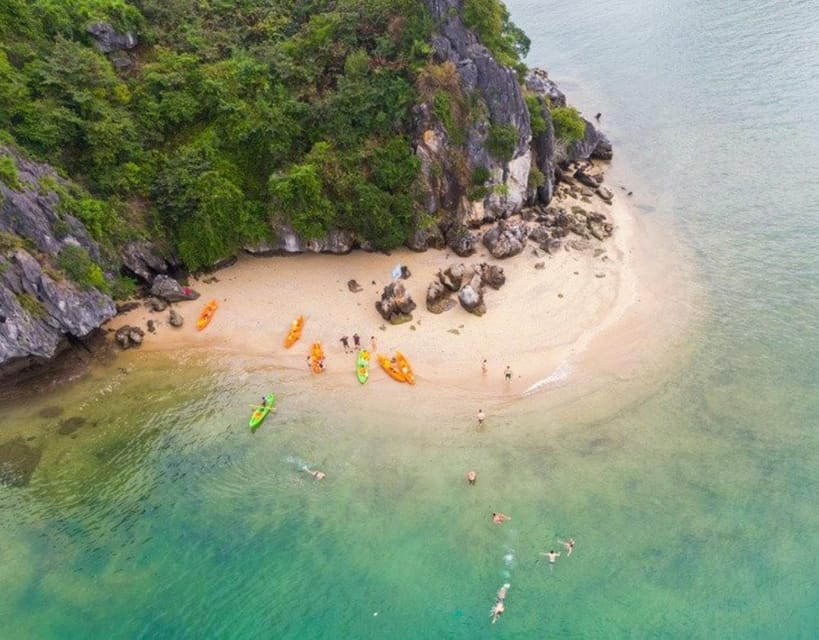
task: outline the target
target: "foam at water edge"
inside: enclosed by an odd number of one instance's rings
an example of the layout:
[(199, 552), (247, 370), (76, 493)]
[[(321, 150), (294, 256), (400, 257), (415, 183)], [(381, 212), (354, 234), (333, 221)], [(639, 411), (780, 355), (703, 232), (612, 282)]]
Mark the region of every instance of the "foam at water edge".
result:
[(535, 392), (543, 387), (563, 381), (567, 379), (571, 371), (571, 367), (568, 361), (564, 361), (548, 376), (534, 383), (523, 392), (523, 395), (527, 395)]

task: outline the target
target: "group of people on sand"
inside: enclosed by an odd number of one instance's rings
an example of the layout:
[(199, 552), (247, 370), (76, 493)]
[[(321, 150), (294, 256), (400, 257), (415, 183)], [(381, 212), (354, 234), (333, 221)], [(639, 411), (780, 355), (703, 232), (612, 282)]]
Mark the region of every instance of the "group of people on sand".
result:
[[(340, 337), (339, 341), (342, 343), (345, 353), (349, 353), (361, 349), (361, 337), (355, 332), (352, 337), (353, 346), (350, 345), (350, 337), (346, 335)], [(375, 336), (371, 336), (370, 340), (371, 349), (374, 353), (377, 349), (377, 342)]]

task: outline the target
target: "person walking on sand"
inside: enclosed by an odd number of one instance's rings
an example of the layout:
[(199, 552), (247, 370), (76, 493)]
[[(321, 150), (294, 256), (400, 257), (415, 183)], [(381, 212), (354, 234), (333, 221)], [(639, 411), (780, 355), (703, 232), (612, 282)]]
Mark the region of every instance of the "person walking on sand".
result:
[(341, 342), (344, 348), (345, 353), (349, 353), (349, 347), (348, 336), (345, 335), (340, 338), (340, 342)]
[(467, 480), (469, 485), (475, 485), (477, 477), (477, 473), (473, 470), (471, 470), (467, 472), (466, 477)]
[(479, 426), (483, 424), (484, 420), (486, 419), (486, 415), (482, 409), (478, 409), (477, 414), (477, 418)]
[(372, 352), (376, 352), (377, 350), (377, 342), (375, 336), (371, 336), (370, 339), (371, 348)]
[(504, 374), (507, 382), (511, 382), (512, 378), (512, 371), (511, 367), (507, 364)]
[(555, 564), (556, 560), (561, 554), (559, 552), (555, 552), (552, 548), (548, 553), (542, 551), (540, 555), (546, 556), (549, 560), (550, 565), (551, 564)]
[(352, 337), (353, 337), (354, 344), (356, 349), (360, 348), (360, 336), (356, 333), (354, 333)]
[(497, 524), (501, 524), (508, 520), (511, 520), (511, 517), (499, 512), (493, 512), (492, 517), (493, 523)]
[(482, 360), (481, 369), (483, 374), (486, 374), (488, 370), (487, 364), (487, 360), (485, 359)]

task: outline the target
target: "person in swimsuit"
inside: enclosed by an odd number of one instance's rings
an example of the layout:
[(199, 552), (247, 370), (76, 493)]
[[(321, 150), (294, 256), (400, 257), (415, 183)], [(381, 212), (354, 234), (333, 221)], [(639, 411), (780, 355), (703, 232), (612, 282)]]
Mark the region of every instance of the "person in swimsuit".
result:
[(495, 604), (491, 610), (490, 615), (493, 625), (497, 620), (505, 611), (505, 598), (511, 585), (509, 583), (505, 583), (498, 592)]
[(561, 555), (559, 552), (555, 552), (554, 550), (550, 550), (547, 554), (546, 552), (541, 552), (541, 555), (548, 557), (550, 564), (554, 564), (555, 563), (557, 558)]
[(492, 517), (493, 523), (497, 524), (501, 524), (508, 520), (511, 520), (511, 517), (499, 512), (493, 512)]
[(470, 470), (466, 475), (467, 482), (471, 485), (475, 485), (477, 477), (477, 473), (473, 470)]
[(567, 557), (571, 554), (575, 546), (575, 542), (573, 538), (569, 538), (569, 539), (565, 541), (557, 540), (562, 543), (567, 553)]

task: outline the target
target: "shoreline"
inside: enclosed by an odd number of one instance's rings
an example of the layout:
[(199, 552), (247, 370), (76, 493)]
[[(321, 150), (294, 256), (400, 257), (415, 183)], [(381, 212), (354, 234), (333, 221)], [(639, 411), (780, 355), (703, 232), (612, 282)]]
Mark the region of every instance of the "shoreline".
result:
[[(605, 214), (614, 225), (614, 235), (586, 251), (564, 250), (550, 256), (530, 243), (522, 253), (505, 260), (494, 260), (482, 245), (477, 253), (464, 259), (446, 251), (430, 250), (418, 254), (404, 248), (388, 254), (356, 251), (346, 255), (242, 256), (236, 264), (190, 285), (201, 293), (199, 300), (173, 305), (186, 318), (183, 328), (169, 327), (166, 314), (151, 313), (144, 306), (116, 317), (108, 324), (115, 329), (127, 324), (144, 327), (149, 318), (156, 322), (156, 333), (146, 333), (143, 345), (132, 354), (176, 351), (206, 353), (209, 358), (231, 360), (229, 366), (257, 370), (259, 358), (292, 382), (318, 378), (324, 392), (337, 393), (342, 404), (355, 401), (351, 392), (361, 386), (354, 373), (356, 352), (346, 353), (338, 338), (359, 333), (362, 347), (370, 349), (370, 336), (376, 337), (377, 353), (393, 354), (397, 349), (408, 355), (417, 379), (415, 387), (395, 382), (373, 360), (368, 387), (378, 387), (378, 395), (367, 394), (368, 400), (399, 411), (403, 398), (421, 399), (426, 406), (456, 401), (472, 416), (479, 407), (489, 408), (547, 391), (560, 390), (559, 396), (582, 394), (602, 384), (601, 377), (622, 380), (631, 374), (691, 317), (667, 307), (668, 271), (655, 262), (659, 255), (654, 237), (631, 203), (616, 197), (610, 206), (595, 198), (592, 208)], [(462, 262), (467, 266), (484, 261), (503, 266), (507, 282), (498, 290), (485, 291), (486, 314), (479, 318), (458, 306), (441, 314), (432, 314), (425, 307), (426, 289), (439, 269)], [(402, 282), (417, 305), (411, 323), (388, 325), (374, 307), (397, 264), (408, 266), (411, 276)], [(326, 357), (326, 371), (319, 375), (308, 372), (306, 358), (313, 340), (321, 341)], [(291, 323), (301, 313), (307, 319), (301, 339), (288, 350), (282, 343)], [(200, 309), (212, 298), (220, 303), (210, 325), (200, 333), (195, 326)], [(557, 202), (559, 206), (588, 205), (569, 198)], [(354, 279), (363, 289), (355, 294), (346, 285)], [(512, 382), (504, 381), (505, 366), (513, 368)], [(488, 373), (481, 373), (481, 360), (487, 359)], [(405, 408), (415, 412), (418, 407), (411, 402)]]

